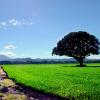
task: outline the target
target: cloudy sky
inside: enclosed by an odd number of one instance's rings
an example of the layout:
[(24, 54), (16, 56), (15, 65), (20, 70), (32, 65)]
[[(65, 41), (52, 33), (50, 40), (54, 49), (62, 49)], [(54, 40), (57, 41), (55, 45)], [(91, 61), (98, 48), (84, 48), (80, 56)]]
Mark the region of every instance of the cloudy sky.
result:
[[(56, 46), (57, 41), (70, 32), (75, 31), (86, 31), (94, 35), (99, 39), (100, 39), (100, 1), (98, 0), (0, 0), (0, 54), (9, 55), (7, 56), (14, 57), (23, 57), (42, 58), (52, 58), (51, 54), (52, 50), (53, 47)], [(94, 56), (95, 58), (99, 58), (99, 56)], [(93, 56), (90, 57), (93, 58)]]

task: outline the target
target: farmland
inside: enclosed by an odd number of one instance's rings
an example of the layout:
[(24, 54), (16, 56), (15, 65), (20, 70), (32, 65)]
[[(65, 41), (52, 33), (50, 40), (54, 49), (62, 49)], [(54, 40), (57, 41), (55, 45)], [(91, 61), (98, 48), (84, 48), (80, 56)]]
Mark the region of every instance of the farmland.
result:
[(99, 100), (100, 98), (100, 66), (99, 68), (100, 64), (88, 64), (87, 67), (75, 67), (75, 64), (25, 64), (21, 65), (4, 65), (4, 70), (8, 73), (9, 77), (13, 79), (18, 83), (25, 84), (23, 85), (28, 86), (34, 89), (42, 91), (46, 93), (48, 93), (61, 96), (61, 97), (65, 97), (78, 99), (87, 100), (89, 99), (94, 100)]

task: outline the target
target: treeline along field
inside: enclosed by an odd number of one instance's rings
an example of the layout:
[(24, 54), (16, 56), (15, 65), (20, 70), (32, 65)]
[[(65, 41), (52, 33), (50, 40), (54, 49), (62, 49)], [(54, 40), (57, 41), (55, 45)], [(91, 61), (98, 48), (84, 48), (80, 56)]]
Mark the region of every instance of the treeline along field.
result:
[[(16, 80), (16, 82), (23, 84), (26, 86), (28, 86), (34, 89), (41, 90), (47, 93), (48, 93), (61, 96), (67, 98), (65, 97), (73, 98), (81, 100), (100, 100), (100, 66), (99, 68), (100, 64), (88, 64), (88, 66), (83, 68), (79, 67), (71, 67), (75, 65), (71, 64), (26, 64), (28, 65), (22, 64), (24, 65), (4, 65), (4, 69), (8, 74), (9, 77)], [(95, 67), (90, 67), (93, 66)]]

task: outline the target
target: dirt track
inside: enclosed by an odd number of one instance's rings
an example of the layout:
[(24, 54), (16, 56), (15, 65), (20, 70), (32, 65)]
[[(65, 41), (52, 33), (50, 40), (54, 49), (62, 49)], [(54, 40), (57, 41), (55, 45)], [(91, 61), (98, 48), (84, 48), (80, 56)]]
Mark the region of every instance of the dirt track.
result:
[(4, 71), (2, 66), (0, 66), (0, 100), (63, 100), (63, 98), (56, 96), (40, 92), (36, 90), (32, 90), (32, 89), (21, 85), (17, 85), (15, 82), (8, 78), (8, 77), (5, 71)]
[(17, 90), (16, 88), (18, 87), (13, 81), (8, 78), (7, 74), (3, 71), (2, 66), (0, 66), (0, 100), (28, 100), (27, 96), (23, 93)]

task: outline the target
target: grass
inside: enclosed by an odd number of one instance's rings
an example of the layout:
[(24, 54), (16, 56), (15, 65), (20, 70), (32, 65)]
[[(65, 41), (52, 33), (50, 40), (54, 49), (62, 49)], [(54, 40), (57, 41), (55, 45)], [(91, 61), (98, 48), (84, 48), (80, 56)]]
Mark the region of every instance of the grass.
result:
[[(70, 99), (74, 98), (77, 100), (100, 100), (100, 66), (99, 68), (100, 64), (88, 64), (88, 67), (83, 68), (79, 67), (70, 67), (72, 66), (76, 66), (72, 64), (25, 64), (27, 65), (23, 64), (25, 65), (4, 65), (4, 70), (8, 73), (9, 77), (16, 80), (16, 82), (23, 84), (26, 86), (30, 86), (31, 88), (46, 92), (46, 93), (50, 93), (56, 95), (58, 95), (62, 97), (67, 97)], [(90, 67), (93, 66), (95, 67)]]

